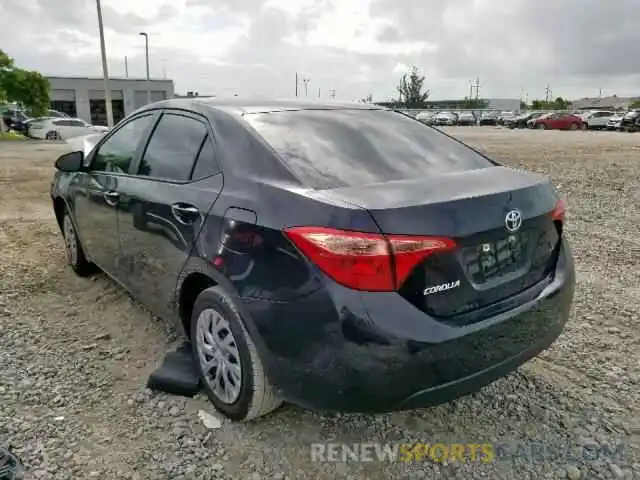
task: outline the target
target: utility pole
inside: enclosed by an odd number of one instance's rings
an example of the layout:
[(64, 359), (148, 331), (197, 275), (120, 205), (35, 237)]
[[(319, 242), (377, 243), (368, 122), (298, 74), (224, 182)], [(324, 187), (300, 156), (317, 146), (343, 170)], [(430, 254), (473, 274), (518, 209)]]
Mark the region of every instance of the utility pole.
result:
[(302, 81), (303, 81), (305, 92), (305, 97), (309, 96), (308, 95), (308, 84), (310, 81), (311, 80), (305, 77)]
[(295, 88), (295, 96), (297, 99), (298, 95), (298, 89), (299, 83), (298, 74), (296, 71)]
[(138, 33), (145, 38), (145, 46), (146, 68), (147, 92), (147, 104), (151, 104), (151, 88), (150, 79), (149, 56), (149, 43), (148, 34), (145, 32)]
[(322, 89), (318, 88), (318, 98), (321, 98), (321, 90)]
[(599, 98), (602, 98), (602, 94), (603, 90), (601, 87), (599, 90)]
[(478, 100), (479, 98), (480, 81), (479, 78), (476, 78), (475, 83), (472, 88), (475, 88), (476, 93), (475, 95), (475, 99)]
[(473, 93), (474, 85), (472, 80), (469, 80), (470, 91), (469, 92), (469, 100), (471, 100), (473, 96)]
[(124, 58), (125, 74), (125, 78), (128, 78), (128, 59), (126, 55)]
[(96, 0), (99, 33), (101, 52), (104, 81), (105, 97), (105, 107), (107, 119), (107, 125), (109, 128), (113, 127), (113, 109), (111, 99), (111, 93), (109, 83), (109, 79), (107, 61), (102, 14), (100, 0)]
[(549, 85), (547, 85), (545, 89), (545, 101), (547, 104), (550, 100), (552, 93), (551, 89)]

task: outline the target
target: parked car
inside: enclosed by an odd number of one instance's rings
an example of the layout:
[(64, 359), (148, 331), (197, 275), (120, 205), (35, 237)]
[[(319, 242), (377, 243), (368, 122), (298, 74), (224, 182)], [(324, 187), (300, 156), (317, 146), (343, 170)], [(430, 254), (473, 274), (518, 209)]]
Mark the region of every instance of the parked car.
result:
[(583, 111), (569, 112), (579, 117), (585, 122), (586, 122), (589, 116), (600, 110), (586, 110), (588, 111)]
[(542, 119), (547, 117), (553, 115), (554, 112), (544, 112), (539, 115), (531, 118), (526, 122), (528, 128), (533, 128), (535, 127), (535, 123), (538, 118)]
[(42, 122), (46, 120), (58, 118), (60, 117), (46, 116), (43, 117), (29, 118), (29, 119), (24, 122), (23, 121), (24, 128), (22, 133), (26, 136), (32, 138), (30, 132), (29, 133), (30, 126), (34, 123)]
[(29, 128), (29, 135), (34, 138), (38, 139), (57, 140), (61, 140), (96, 133), (108, 131), (108, 127), (91, 125), (81, 119), (75, 118), (46, 118), (39, 121), (30, 123)]
[(517, 114), (511, 111), (504, 111), (506, 112), (501, 112), (497, 117), (497, 125), (504, 125), (507, 120), (514, 118)]
[(18, 132), (23, 133), (25, 129), (25, 124), (30, 118), (25, 111), (19, 108), (9, 107), (7, 108), (3, 108), (2, 115), (2, 120), (4, 123), (6, 128)]
[(640, 130), (640, 109), (634, 109), (626, 113), (622, 119), (621, 124), (621, 129), (628, 132), (635, 132)]
[(586, 123), (582, 121), (579, 117), (571, 114), (563, 113), (552, 113), (550, 114), (541, 116), (534, 120), (533, 127), (539, 129), (552, 129), (569, 130), (586, 129)]
[(492, 125), (493, 126), (497, 125), (497, 119), (499, 114), (497, 112), (491, 111), (486, 111), (481, 114), (478, 124), (479, 123), (480, 126)]
[(438, 113), (435, 117), (435, 124), (441, 126), (452, 126), (456, 125), (458, 121), (458, 117), (455, 113), (447, 111), (443, 111)]
[(618, 112), (611, 116), (607, 122), (606, 127), (607, 130), (621, 130), (622, 126), (622, 121), (624, 117), (625, 113), (626, 112)]
[(188, 338), (205, 392), (220, 413), (236, 421), (267, 414), (285, 400), (308, 408), (360, 412), (418, 408), (436, 404), (477, 390), (539, 354), (556, 340), (568, 318), (574, 291), (574, 265), (564, 230), (564, 205), (546, 176), (505, 167), (448, 136), (398, 112), (370, 105), (209, 99), (174, 99), (144, 106), (107, 133), (86, 156), (81, 150), (59, 157), (50, 191), (54, 211), (64, 239), (68, 261), (76, 274), (87, 275), (98, 266), (159, 317), (174, 323)]
[(63, 118), (71, 118), (70, 115), (66, 114), (66, 113), (51, 109), (50, 109), (46, 111), (46, 116), (50, 117)]
[(416, 119), (423, 123), (427, 125), (433, 125), (435, 122), (435, 118), (436, 114), (433, 112), (421, 112), (417, 114)]
[(615, 113), (611, 111), (593, 111), (588, 114), (584, 120), (587, 124), (587, 128), (592, 129), (602, 129), (606, 128), (609, 120)]
[(504, 123), (505, 126), (511, 129), (520, 128), (527, 128), (527, 124), (530, 120), (534, 120), (539, 117), (545, 114), (544, 112), (526, 112), (519, 115), (515, 116), (511, 118), (507, 118)]
[(477, 125), (477, 121), (476, 117), (473, 112), (463, 112), (459, 114), (458, 119), (458, 125), (465, 126)]

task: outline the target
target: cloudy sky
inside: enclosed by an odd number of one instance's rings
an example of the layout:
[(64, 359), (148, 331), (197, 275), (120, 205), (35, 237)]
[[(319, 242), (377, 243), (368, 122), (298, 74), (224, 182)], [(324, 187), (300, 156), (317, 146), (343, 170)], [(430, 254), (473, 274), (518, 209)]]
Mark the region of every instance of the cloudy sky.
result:
[[(332, 88), (339, 100), (357, 100), (371, 93), (376, 101), (392, 98), (400, 75), (414, 64), (422, 71), (434, 99), (468, 96), (470, 80), (480, 77), (480, 96), (498, 98), (544, 98), (547, 83), (555, 96), (570, 97), (597, 96), (601, 87), (604, 94), (640, 95), (640, 0), (157, 0), (102, 0), (110, 76), (125, 76), (124, 58), (128, 56), (129, 76), (144, 77), (144, 39), (137, 34), (142, 30), (150, 34), (151, 76), (173, 78), (178, 93), (193, 90), (204, 94), (227, 95), (231, 94), (288, 97), (294, 96), (296, 70), (308, 78), (308, 96), (327, 98)], [(0, 0), (0, 46), (21, 65), (52, 75), (101, 75), (95, 0)]]

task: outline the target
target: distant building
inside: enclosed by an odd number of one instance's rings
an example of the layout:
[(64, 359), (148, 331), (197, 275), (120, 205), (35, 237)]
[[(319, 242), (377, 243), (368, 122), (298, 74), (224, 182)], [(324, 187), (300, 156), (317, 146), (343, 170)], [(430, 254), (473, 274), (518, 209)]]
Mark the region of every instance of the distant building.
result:
[(572, 101), (571, 108), (577, 110), (602, 110), (600, 109), (609, 110), (629, 110), (630, 105), (640, 100), (640, 97), (618, 97), (614, 95), (607, 97), (585, 98)]
[[(100, 77), (82, 77), (50, 76), (48, 78), (51, 88), (51, 108), (82, 119), (96, 125), (107, 125), (105, 101), (104, 79)], [(144, 79), (130, 78), (110, 78), (109, 83), (110, 87), (114, 122), (117, 122), (133, 111), (148, 103), (148, 90), (151, 90), (151, 102), (172, 98), (175, 96), (173, 80), (157, 80), (153, 79), (148, 82)]]

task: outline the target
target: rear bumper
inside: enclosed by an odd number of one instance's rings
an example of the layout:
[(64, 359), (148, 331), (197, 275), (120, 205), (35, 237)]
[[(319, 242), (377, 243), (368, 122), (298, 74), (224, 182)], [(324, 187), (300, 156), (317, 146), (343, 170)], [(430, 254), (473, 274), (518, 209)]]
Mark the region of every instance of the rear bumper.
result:
[(244, 312), (251, 317), (260, 337), (259, 348), (270, 378), (286, 400), (304, 407), (316, 409), (358, 412), (379, 412), (424, 407), (438, 404), (475, 391), (512, 371), (547, 348), (561, 334), (570, 312), (575, 282), (573, 261), (569, 246), (564, 242), (553, 281), (535, 299), (496, 316), (462, 327), (447, 326), (425, 315), (396, 294), (365, 293), (359, 294), (327, 282), (326, 288), (296, 302), (270, 303), (263, 300), (241, 301)]

